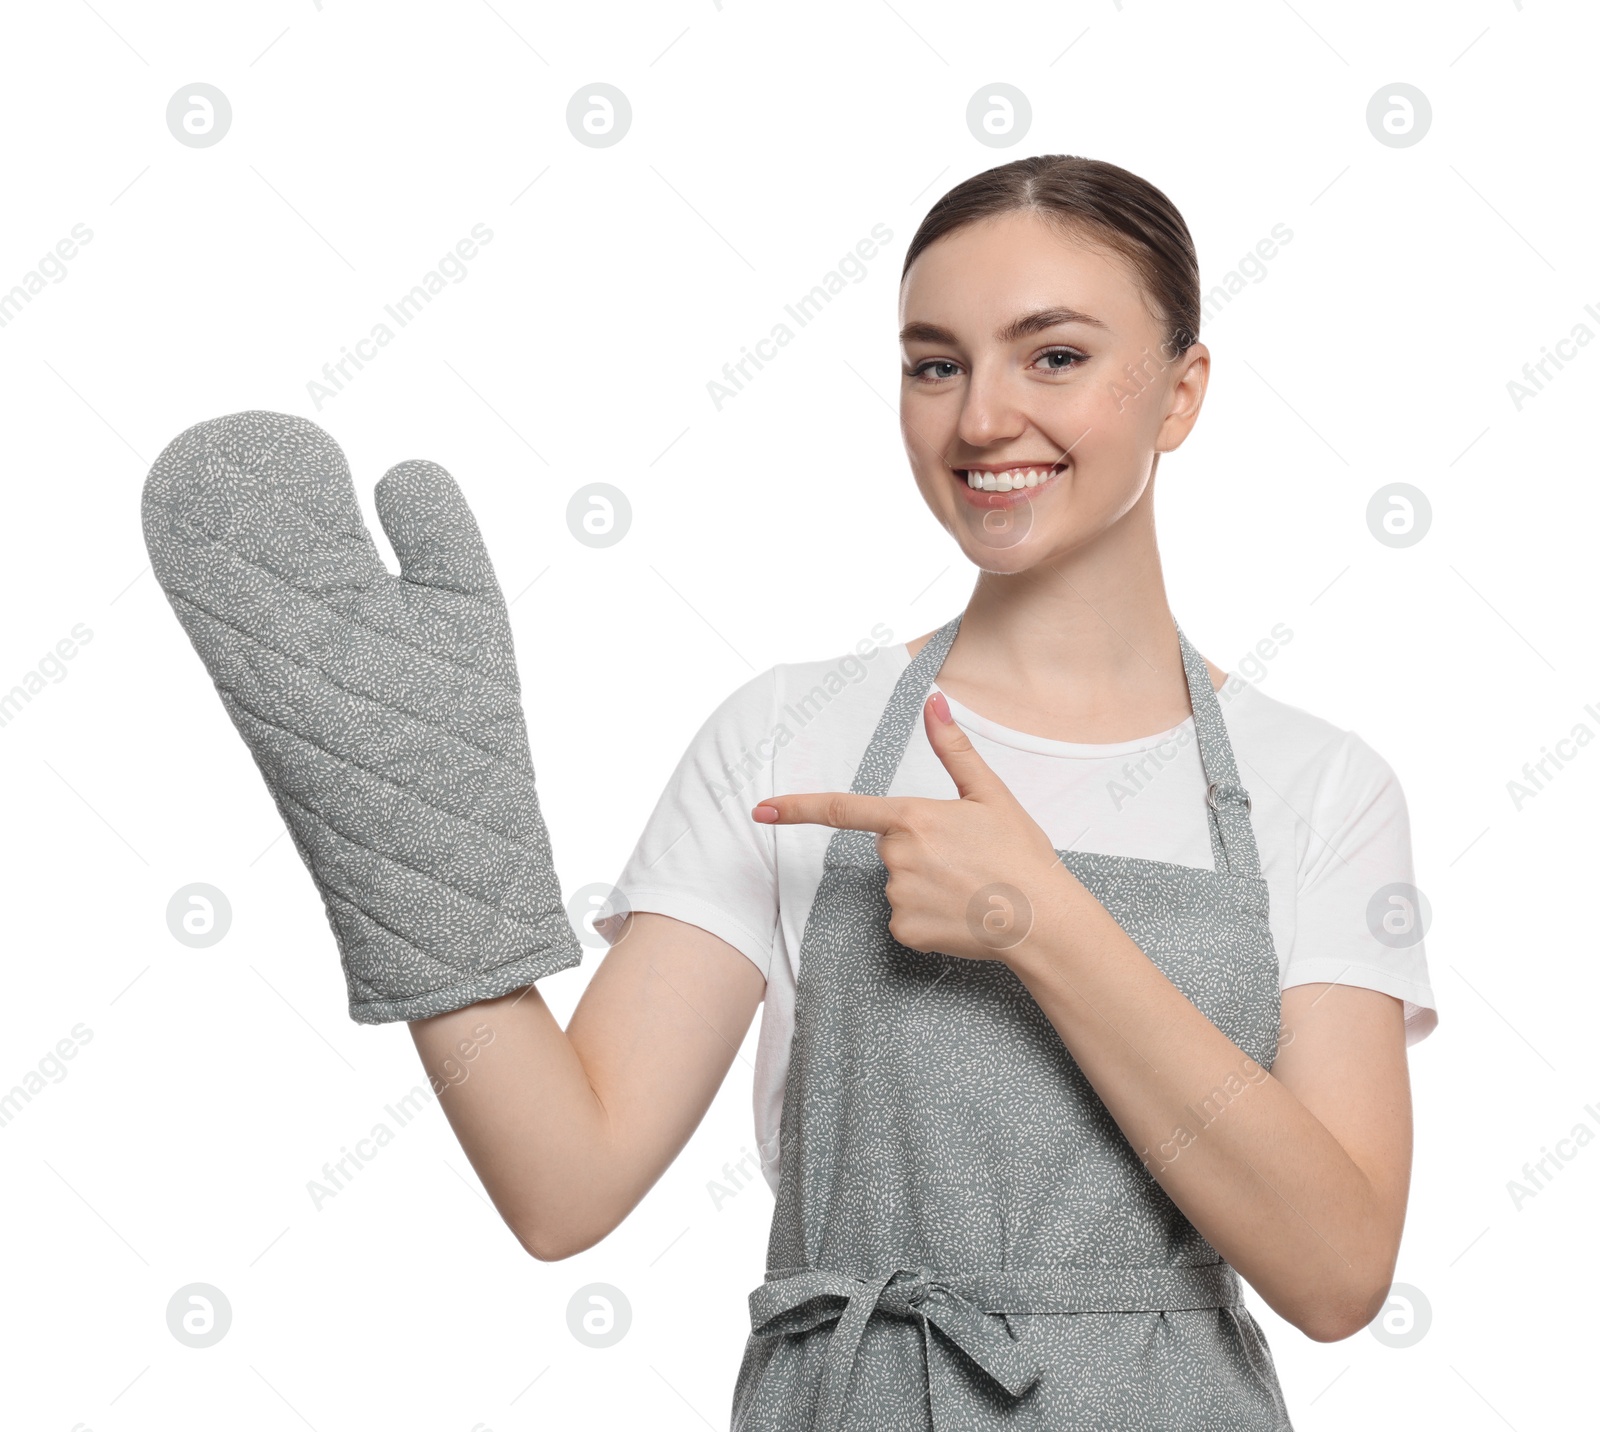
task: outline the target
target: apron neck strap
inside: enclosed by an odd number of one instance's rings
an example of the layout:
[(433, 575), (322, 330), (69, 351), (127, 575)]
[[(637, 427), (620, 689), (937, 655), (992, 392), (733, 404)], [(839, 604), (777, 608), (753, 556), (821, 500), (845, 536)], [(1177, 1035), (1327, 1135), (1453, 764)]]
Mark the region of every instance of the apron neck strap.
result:
[(962, 614), (958, 613), (933, 633), (912, 658), (898, 679), (855, 774), (851, 793), (886, 796), (909, 739), (910, 733), (959, 628)]
[[(1250, 818), (1250, 796), (1239, 780), (1231, 743), (1205, 662), (1175, 623), (1195, 724), (1197, 744), (1206, 781), (1208, 826), (1215, 869), (1220, 874), (1259, 876), (1261, 871)], [(923, 705), (959, 629), (962, 613), (958, 613), (932, 634), (910, 661), (898, 679), (850, 785), (853, 793), (886, 796)]]
[(1232, 746), (1205, 660), (1177, 628), (1203, 771), (1208, 784), (1206, 801), (1209, 831), (1215, 870), (1220, 874), (1260, 876), (1261, 868), (1250, 816), (1251, 798), (1239, 779)]

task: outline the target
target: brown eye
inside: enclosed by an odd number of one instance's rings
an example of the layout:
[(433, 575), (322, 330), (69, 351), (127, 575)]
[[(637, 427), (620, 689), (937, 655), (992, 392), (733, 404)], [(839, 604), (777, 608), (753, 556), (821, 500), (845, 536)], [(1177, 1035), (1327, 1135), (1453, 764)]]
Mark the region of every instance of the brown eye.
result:
[(1043, 363), (1047, 371), (1061, 372), (1068, 371), (1086, 360), (1086, 356), (1076, 350), (1062, 348), (1049, 350), (1039, 356), (1036, 362)]

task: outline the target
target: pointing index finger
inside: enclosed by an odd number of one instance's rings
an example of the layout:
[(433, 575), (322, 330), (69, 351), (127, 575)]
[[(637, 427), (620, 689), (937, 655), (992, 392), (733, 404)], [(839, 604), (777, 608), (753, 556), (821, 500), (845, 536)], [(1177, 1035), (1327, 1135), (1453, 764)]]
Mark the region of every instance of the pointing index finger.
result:
[(776, 796), (765, 799), (752, 810), (752, 818), (761, 824), (817, 824), (839, 829), (859, 830), (887, 834), (901, 825), (890, 801), (883, 797), (847, 792), (824, 792)]

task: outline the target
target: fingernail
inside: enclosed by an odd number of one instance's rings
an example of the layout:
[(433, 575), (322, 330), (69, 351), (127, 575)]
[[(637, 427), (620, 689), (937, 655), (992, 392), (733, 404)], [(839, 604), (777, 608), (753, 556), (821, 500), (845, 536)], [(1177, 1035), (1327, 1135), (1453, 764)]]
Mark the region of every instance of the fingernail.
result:
[(945, 696), (942, 692), (936, 692), (932, 699), (935, 713), (939, 720), (945, 724), (953, 724), (953, 717), (950, 712)]
[(763, 823), (775, 823), (779, 818), (779, 811), (771, 805), (762, 804), (755, 807), (752, 813), (754, 820)]

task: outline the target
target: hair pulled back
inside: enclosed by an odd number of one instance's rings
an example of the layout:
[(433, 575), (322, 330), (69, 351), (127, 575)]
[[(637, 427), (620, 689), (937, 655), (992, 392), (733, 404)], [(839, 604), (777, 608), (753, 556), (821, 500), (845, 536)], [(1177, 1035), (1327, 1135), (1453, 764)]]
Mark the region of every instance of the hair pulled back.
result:
[(1021, 159), (978, 173), (949, 190), (930, 209), (911, 240), (902, 269), (902, 283), (916, 257), (936, 240), (970, 223), (1010, 212), (1029, 211), (1100, 243), (1128, 261), (1138, 275), (1164, 328), (1169, 360), (1187, 350), (1198, 339), (1201, 316), (1200, 278), (1193, 239), (1180, 213), (1163, 192), (1139, 176), (1107, 162), (1069, 155), (1040, 155)]

